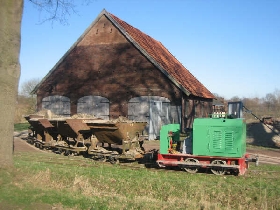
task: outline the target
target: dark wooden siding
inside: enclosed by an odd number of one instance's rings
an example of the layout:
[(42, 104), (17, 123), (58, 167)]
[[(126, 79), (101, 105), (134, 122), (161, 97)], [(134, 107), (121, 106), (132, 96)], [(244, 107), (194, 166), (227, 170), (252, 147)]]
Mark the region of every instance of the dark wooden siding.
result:
[[(81, 43), (77, 45), (58, 67), (42, 84), (37, 92), (38, 100), (38, 107), (41, 107), (40, 101), (44, 97), (51, 95), (62, 95), (71, 98), (71, 114), (75, 114), (77, 110), (77, 100), (83, 96), (92, 95), (106, 97), (110, 102), (110, 118), (116, 118), (120, 116), (127, 116), (128, 107), (127, 104), (130, 99), (139, 96), (159, 96), (167, 98), (174, 104), (180, 104), (180, 100), (181, 94), (179, 89), (162, 73), (156, 68), (129, 42), (118, 32), (104, 16), (94, 27)], [(89, 44), (89, 39), (93, 39), (95, 43)]]

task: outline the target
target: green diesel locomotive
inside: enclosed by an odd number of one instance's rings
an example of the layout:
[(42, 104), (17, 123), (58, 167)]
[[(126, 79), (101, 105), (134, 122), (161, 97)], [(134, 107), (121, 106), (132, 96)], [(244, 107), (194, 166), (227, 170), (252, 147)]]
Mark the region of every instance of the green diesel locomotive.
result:
[[(258, 157), (250, 158), (248, 154), (246, 154), (246, 122), (240, 115), (242, 105), (240, 101), (238, 115), (236, 111), (230, 114), (220, 113), (214, 113), (208, 118), (197, 118), (194, 120), (193, 127), (188, 133), (188, 137), (181, 140), (180, 137), (180, 124), (171, 124), (163, 126), (160, 132), (160, 149), (157, 158), (157, 163), (160, 167), (171, 166), (176, 166), (181, 168), (190, 173), (196, 173), (201, 168), (210, 169), (215, 175), (222, 175), (226, 173), (232, 173), (238, 175), (243, 175), (247, 170), (249, 162), (254, 162), (258, 163)], [(229, 104), (229, 111), (231, 111)]]

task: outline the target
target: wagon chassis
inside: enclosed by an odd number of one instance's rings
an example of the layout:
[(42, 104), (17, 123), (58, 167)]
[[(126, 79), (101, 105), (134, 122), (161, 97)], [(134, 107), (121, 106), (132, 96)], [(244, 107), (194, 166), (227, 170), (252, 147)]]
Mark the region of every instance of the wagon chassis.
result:
[(249, 166), (249, 162), (255, 162), (257, 166), (259, 161), (258, 155), (254, 158), (250, 158), (246, 155), (240, 158), (230, 158), (210, 156), (198, 156), (187, 154), (188, 155), (178, 154), (158, 154), (158, 158), (156, 162), (159, 167), (175, 166), (185, 170), (189, 173), (196, 173), (200, 169), (204, 168), (205, 169), (210, 169), (213, 174), (218, 175), (222, 175), (228, 172), (232, 172), (236, 175), (244, 175), (246, 171)]
[[(114, 122), (98, 119), (87, 119), (81, 118), (77, 119), (67, 118), (59, 118), (47, 119), (39, 115), (34, 116), (25, 116), (26, 120), (30, 123), (28, 142), (41, 149), (51, 149), (57, 153), (66, 155), (75, 154), (82, 154), (90, 157), (93, 159), (101, 161), (108, 161), (112, 163), (118, 163), (119, 159), (134, 160), (143, 157), (143, 149), (139, 134), (144, 128), (147, 122)], [(108, 147), (104, 147), (104, 143), (108, 143)], [(98, 135), (98, 139), (95, 134), (96, 132)], [(114, 148), (110, 146), (115, 144)]]

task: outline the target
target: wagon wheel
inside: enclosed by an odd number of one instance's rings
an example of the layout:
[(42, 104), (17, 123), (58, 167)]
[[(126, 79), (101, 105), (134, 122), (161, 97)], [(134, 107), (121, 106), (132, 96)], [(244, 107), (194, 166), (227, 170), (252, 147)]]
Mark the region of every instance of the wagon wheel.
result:
[(119, 159), (118, 158), (113, 156), (109, 156), (108, 158), (110, 163), (113, 164), (118, 164), (119, 163)]
[(102, 162), (106, 162), (107, 161), (107, 157), (104, 155), (98, 155), (97, 158), (98, 161)]
[[(211, 168), (212, 173), (216, 175), (224, 175), (226, 171), (226, 169), (222, 167), (217, 167), (213, 166), (213, 168)], [(226, 165), (226, 162), (222, 160), (214, 160), (210, 163), (213, 165), (221, 166), (222, 165)]]
[(65, 156), (67, 156), (71, 155), (71, 151), (66, 149), (64, 153)]
[(34, 139), (32, 137), (30, 140), (29, 138), (29, 142), (32, 146), (34, 143)]
[(64, 154), (65, 151), (61, 148), (57, 148), (57, 153), (60, 154)]
[[(196, 173), (198, 171), (198, 167), (196, 166), (194, 166), (200, 162), (196, 159), (192, 158), (188, 158), (184, 160), (186, 163), (190, 165), (191, 166), (187, 166), (183, 168), (186, 172), (191, 173)], [(193, 163), (193, 167), (192, 165)]]

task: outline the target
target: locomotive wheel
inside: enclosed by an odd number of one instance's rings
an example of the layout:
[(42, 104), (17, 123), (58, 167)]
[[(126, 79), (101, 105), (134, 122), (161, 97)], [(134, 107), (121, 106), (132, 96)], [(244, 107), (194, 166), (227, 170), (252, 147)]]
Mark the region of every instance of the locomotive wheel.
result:
[[(197, 172), (198, 171), (198, 167), (196, 166), (187, 166), (183, 168), (185, 171), (189, 173), (193, 173), (193, 174)], [(184, 160), (186, 163), (191, 165), (192, 164), (196, 164), (200, 162), (196, 159), (192, 158), (188, 158)]]
[[(211, 168), (211, 172), (216, 175), (224, 175), (226, 171), (226, 169), (221, 167), (217, 167), (213, 166), (215, 167)], [(226, 162), (222, 160), (214, 160), (210, 163), (213, 165), (217, 165), (218, 166), (222, 165), (226, 165)]]

